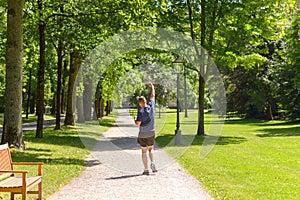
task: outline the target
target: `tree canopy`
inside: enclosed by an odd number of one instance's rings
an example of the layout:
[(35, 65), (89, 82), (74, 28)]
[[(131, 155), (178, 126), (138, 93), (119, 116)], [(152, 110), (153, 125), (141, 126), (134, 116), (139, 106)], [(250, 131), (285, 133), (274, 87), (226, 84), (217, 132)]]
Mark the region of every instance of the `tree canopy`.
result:
[[(210, 108), (211, 97), (208, 93), (206, 79), (207, 73), (214, 62), (220, 71), (224, 81), (226, 91), (228, 112), (249, 118), (275, 119), (280, 118), (298, 119), (300, 115), (299, 98), (300, 72), (299, 23), (299, 2), (292, 0), (245, 0), (241, 1), (223, 0), (204, 1), (188, 0), (181, 1), (173, 0), (126, 1), (122, 0), (86, 1), (56, 1), (44, 0), (34, 1), (30, 0), (23, 3), (23, 34), (22, 69), (23, 87), (21, 93), (23, 110), (32, 113), (36, 112), (39, 117), (38, 127), (42, 127), (44, 114), (46, 106), (52, 108), (52, 113), (57, 113), (57, 121), (61, 114), (67, 113), (67, 124), (74, 123), (74, 100), (76, 95), (91, 103), (82, 107), (86, 119), (104, 114), (104, 110), (110, 110), (113, 101), (119, 102), (115, 106), (122, 106), (122, 99), (128, 97), (132, 98), (143, 91), (143, 85), (147, 75), (138, 73), (141, 67), (146, 66), (151, 72), (147, 79), (160, 81), (158, 94), (165, 98), (158, 98), (158, 103), (165, 106), (172, 101), (175, 93), (168, 81), (172, 61), (180, 55), (155, 49), (136, 48), (136, 50), (116, 57), (107, 69), (100, 74), (81, 77), (77, 76), (82, 66), (82, 62), (93, 50), (111, 37), (123, 31), (149, 27), (165, 28), (179, 32), (191, 38), (199, 59), (205, 60), (197, 66), (190, 63), (185, 64), (185, 70), (181, 71), (186, 75), (191, 108), (198, 108), (199, 115), (198, 134), (204, 134), (203, 112), (205, 108)], [(7, 36), (7, 20), (8, 6), (7, 2), (0, 2), (0, 103), (5, 93), (6, 73), (10, 73), (5, 59)], [(42, 129), (38, 128), (37, 137), (42, 137)], [(209, 56), (207, 60), (204, 51), (198, 47), (203, 46)], [(90, 114), (94, 103), (96, 113)], [(115, 50), (106, 48), (108, 54)], [(71, 90), (76, 86), (78, 90)]]

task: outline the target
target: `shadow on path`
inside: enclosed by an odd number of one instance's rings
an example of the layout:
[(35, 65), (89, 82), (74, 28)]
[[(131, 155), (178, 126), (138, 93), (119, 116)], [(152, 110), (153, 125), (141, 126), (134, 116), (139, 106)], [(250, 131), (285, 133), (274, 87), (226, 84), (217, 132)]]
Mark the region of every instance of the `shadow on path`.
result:
[(104, 179), (107, 180), (113, 180), (122, 179), (133, 178), (139, 176), (143, 176), (140, 174), (135, 174), (133, 175), (127, 175), (112, 177)]
[(200, 200), (212, 199), (199, 185), (199, 181), (186, 173), (175, 160), (166, 154), (161, 148), (157, 148), (154, 153), (156, 166), (159, 172), (155, 174), (151, 173), (147, 176), (142, 175), (143, 166), (141, 158), (140, 148), (136, 140), (138, 133), (138, 128), (130, 124), (134, 123), (127, 110), (118, 110), (119, 115), (116, 121), (117, 126), (113, 126), (106, 132), (102, 136), (98, 141), (91, 152), (90, 156), (85, 163), (87, 167), (82, 173), (59, 191), (52, 195), (48, 200), (66, 200), (101, 199), (105, 200), (116, 199), (122, 199), (126, 200), (137, 199), (179, 199)]
[(84, 163), (85, 166), (88, 167), (92, 167), (97, 166), (103, 164), (98, 160), (94, 159), (92, 160), (86, 160)]

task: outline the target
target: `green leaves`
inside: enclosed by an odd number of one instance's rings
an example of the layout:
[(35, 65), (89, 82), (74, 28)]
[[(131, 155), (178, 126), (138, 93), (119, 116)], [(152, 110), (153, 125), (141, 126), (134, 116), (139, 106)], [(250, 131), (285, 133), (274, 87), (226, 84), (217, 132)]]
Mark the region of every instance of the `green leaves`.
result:
[[(200, 0), (189, 0), (192, 11), (191, 22), (194, 28), (195, 42), (199, 45), (201, 36), (205, 39), (204, 46), (209, 52), (215, 63), (223, 69), (231, 71), (240, 67), (259, 75), (264, 69), (267, 73), (274, 74), (282, 73), (282, 80), (293, 81), (293, 89), (299, 88), (300, 82), (299, 56), (300, 52), (299, 43), (299, 8), (294, 0), (248, 0), (240, 1), (224, 0), (220, 1), (216, 0), (205, 1), (206, 5), (202, 9)], [(47, 72), (46, 77), (48, 102), (53, 95), (49, 88), (55, 88), (56, 80), (55, 69), (57, 58), (54, 50), (60, 39), (63, 43), (64, 49), (64, 59), (68, 59), (68, 54), (75, 49), (79, 50), (83, 55), (87, 55), (93, 49), (111, 36), (123, 30), (131, 30), (141, 27), (165, 27), (181, 32), (187, 35), (191, 34), (187, 1), (167, 0), (150, 0), (146, 1), (138, 0), (109, 0), (93, 1), (63, 0), (43, 0), (44, 8), (41, 16), (37, 8), (37, 2), (33, 0), (26, 0), (24, 11), (24, 80), (26, 80), (29, 69), (37, 70), (38, 64), (39, 45), (38, 24), (43, 21), (46, 25)], [(102, 75), (102, 90), (105, 100), (111, 100), (114, 96), (114, 91), (118, 86), (119, 78), (142, 65), (150, 63), (154, 65), (160, 64), (167, 69), (170, 65), (170, 60), (174, 59), (174, 55), (156, 50), (139, 49), (120, 57), (113, 62)], [(0, 2), (0, 70), (4, 68), (5, 54), (6, 30), (6, 3)], [(288, 50), (273, 48), (267, 44), (272, 41), (283, 41), (283, 37)], [(142, 76), (133, 80), (134, 72), (124, 82), (135, 82), (139, 85), (142, 81)], [(133, 88), (122, 86), (120, 90), (123, 96), (128, 95), (125, 91), (133, 91)], [(163, 80), (163, 76), (169, 76), (160, 70), (160, 75), (153, 76), (154, 79)], [(189, 76), (192, 83), (197, 83), (198, 73)], [(205, 34), (201, 32), (201, 23), (205, 23)], [(296, 76), (286, 76), (283, 72), (285, 70)], [(278, 72), (275, 66), (282, 66), (282, 71)], [(107, 55), (115, 50), (107, 48)], [(198, 84), (193, 84), (193, 90), (197, 90)], [(188, 66), (198, 70), (199, 66)], [(205, 20), (201, 13), (204, 10)], [(266, 76), (267, 80), (272, 76)]]
[(253, 53), (248, 55), (242, 56), (238, 56), (237, 59), (237, 66), (242, 66), (246, 68), (247, 69), (252, 69), (254, 66), (258, 66), (264, 64), (267, 60), (267, 58), (266, 58), (261, 55), (256, 53)]

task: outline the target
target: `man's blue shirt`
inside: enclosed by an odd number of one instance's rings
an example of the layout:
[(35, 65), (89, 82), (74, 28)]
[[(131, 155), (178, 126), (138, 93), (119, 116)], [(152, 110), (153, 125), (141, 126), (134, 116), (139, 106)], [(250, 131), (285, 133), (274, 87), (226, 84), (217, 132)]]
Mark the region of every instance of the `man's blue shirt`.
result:
[(150, 100), (150, 102), (143, 108), (142, 108), (138, 111), (137, 120), (141, 122), (140, 129), (140, 135), (145, 136), (149, 136), (149, 137), (153, 135), (155, 123), (154, 125), (154, 104), (155, 104), (154, 100)]

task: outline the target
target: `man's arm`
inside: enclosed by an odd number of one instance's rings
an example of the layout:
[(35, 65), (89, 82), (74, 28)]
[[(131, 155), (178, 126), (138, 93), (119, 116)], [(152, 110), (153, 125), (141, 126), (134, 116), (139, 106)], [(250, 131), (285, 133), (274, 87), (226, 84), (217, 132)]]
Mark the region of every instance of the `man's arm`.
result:
[(141, 121), (138, 121), (137, 119), (133, 120), (135, 121), (135, 125), (138, 126), (142, 125), (141, 124)]
[(135, 116), (134, 121), (136, 126), (140, 126), (141, 124), (141, 117), (140, 112), (138, 112), (136, 118)]
[(154, 86), (151, 82), (147, 85), (151, 88), (150, 100), (153, 100), (154, 102), (155, 98), (155, 91)]

